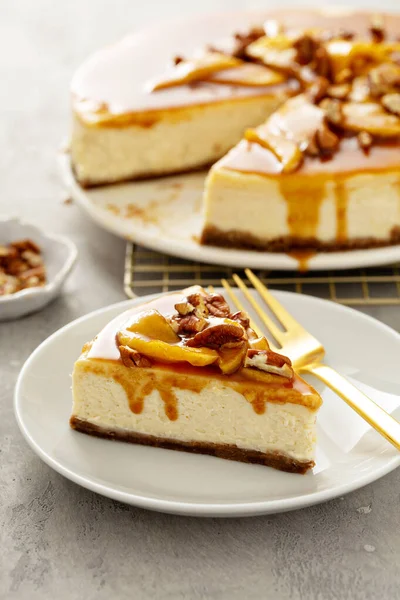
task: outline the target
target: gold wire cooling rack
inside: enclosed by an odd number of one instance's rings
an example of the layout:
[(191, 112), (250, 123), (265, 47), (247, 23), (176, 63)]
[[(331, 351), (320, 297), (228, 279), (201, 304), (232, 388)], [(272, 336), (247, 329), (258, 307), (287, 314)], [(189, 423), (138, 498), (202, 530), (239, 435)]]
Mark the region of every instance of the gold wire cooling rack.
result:
[[(400, 305), (400, 263), (392, 266), (357, 270), (322, 272), (313, 272), (302, 274), (263, 270), (255, 271), (264, 283), (275, 289), (294, 291), (332, 300), (344, 305)], [(180, 289), (195, 284), (205, 286), (219, 286), (221, 278), (231, 280), (232, 272), (242, 273), (241, 269), (193, 262), (165, 255), (128, 243), (126, 249), (124, 289), (128, 297), (138, 296)]]

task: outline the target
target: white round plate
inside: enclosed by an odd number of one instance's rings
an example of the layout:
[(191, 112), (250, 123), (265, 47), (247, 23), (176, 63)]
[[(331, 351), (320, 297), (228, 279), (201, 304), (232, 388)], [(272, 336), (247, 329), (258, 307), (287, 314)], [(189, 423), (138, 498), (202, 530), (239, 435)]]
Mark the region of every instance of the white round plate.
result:
[[(89, 489), (114, 499), (144, 508), (185, 515), (231, 517), (281, 512), (316, 504), (350, 492), (385, 475), (400, 464), (400, 453), (374, 431), (343, 402), (328, 390), (316, 385), (325, 401), (318, 417), (318, 437), (316, 467), (305, 476), (280, 472), (263, 466), (238, 463), (218, 458), (99, 439), (71, 430), (68, 423), (71, 407), (71, 371), (84, 343), (92, 338), (116, 315), (146, 298), (133, 301), (127, 301), (99, 310), (69, 324), (54, 334), (38, 347), (24, 365), (17, 383), (15, 395), (15, 412), (21, 431), (35, 452), (49, 465), (64, 476)], [(400, 416), (400, 372), (398, 368), (398, 357), (400, 353), (400, 335), (381, 323), (356, 311), (321, 299), (284, 292), (275, 292), (276, 296), (290, 312), (326, 345), (330, 364), (352, 379), (367, 393), (388, 410)]]
[[(299, 269), (299, 261), (285, 253), (262, 252), (221, 248), (213, 246), (203, 246), (198, 243), (202, 225), (202, 195), (206, 173), (202, 172), (95, 188), (87, 190), (82, 188), (77, 182), (72, 171), (68, 152), (60, 156), (60, 164), (63, 178), (73, 198), (97, 224), (117, 235), (159, 252), (176, 256), (185, 259), (230, 266), (295, 271)], [(318, 253), (307, 261), (307, 270), (318, 270), (345, 269), (390, 264), (400, 261), (400, 245), (380, 248), (342, 252)]]

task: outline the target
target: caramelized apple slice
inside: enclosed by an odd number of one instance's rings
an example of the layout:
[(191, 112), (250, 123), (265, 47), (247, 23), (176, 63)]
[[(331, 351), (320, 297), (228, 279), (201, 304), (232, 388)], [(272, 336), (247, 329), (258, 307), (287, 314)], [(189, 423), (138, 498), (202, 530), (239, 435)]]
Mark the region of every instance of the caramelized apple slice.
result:
[(300, 146), (300, 150), (306, 148), (310, 141), (315, 135), (316, 131), (324, 125), (325, 115), (324, 111), (317, 106), (311, 103), (306, 96), (302, 94), (285, 102), (280, 108), (271, 115), (267, 122), (267, 126), (270, 133), (277, 136), (281, 136), (294, 141)]
[(387, 61), (392, 53), (400, 51), (400, 43), (386, 43), (376, 44), (372, 42), (366, 42), (358, 40), (352, 40), (336, 39), (328, 42), (325, 46), (330, 59), (334, 80), (345, 69), (350, 68), (356, 76), (366, 74), (373, 65), (377, 65)]
[(243, 365), (246, 357), (248, 345), (245, 341), (239, 346), (234, 348), (220, 349), (219, 354), (218, 366), (223, 374), (228, 375), (233, 373), (239, 370)]
[(206, 79), (215, 72), (233, 68), (242, 65), (243, 61), (233, 57), (217, 52), (209, 52), (198, 58), (180, 62), (174, 66), (168, 74), (158, 80), (151, 83), (151, 91), (163, 89)]
[(163, 341), (150, 339), (146, 339), (137, 334), (134, 334), (126, 330), (118, 332), (117, 336), (117, 340), (120, 345), (129, 347), (143, 355), (158, 362), (165, 363), (187, 362), (193, 366), (202, 367), (215, 363), (219, 358), (218, 352), (208, 348), (192, 348), (180, 345), (172, 345)]
[(343, 118), (343, 122), (342, 126), (346, 129), (357, 132), (365, 131), (376, 136), (385, 138), (395, 137), (400, 135), (400, 119), (393, 114), (389, 114), (380, 104), (371, 102), (359, 103), (348, 102), (343, 104), (342, 108)]
[(134, 320), (130, 322), (126, 329), (127, 331), (165, 342), (171, 344), (179, 342), (180, 339), (166, 319), (156, 309), (142, 312), (135, 316)]
[(265, 66), (256, 64), (247, 63), (239, 67), (213, 73), (209, 78), (210, 81), (217, 83), (244, 86), (267, 86), (279, 84), (286, 81), (286, 77), (283, 75)]
[(294, 67), (297, 52), (293, 45), (293, 40), (284, 35), (281, 34), (270, 38), (266, 36), (261, 38), (249, 45), (246, 49), (246, 53), (249, 57), (261, 60), (266, 66), (284, 71), (285, 72), (291, 72)]
[(298, 146), (293, 140), (271, 134), (268, 130), (267, 126), (262, 126), (256, 129), (249, 129), (245, 131), (245, 139), (251, 142), (257, 143), (273, 153), (282, 165), (282, 172), (287, 173), (295, 171), (300, 165), (303, 159), (303, 155)]
[(259, 337), (261, 338), (257, 338), (250, 341), (250, 345), (251, 349), (262, 350), (269, 350), (270, 348), (269, 344), (266, 338), (264, 337)]

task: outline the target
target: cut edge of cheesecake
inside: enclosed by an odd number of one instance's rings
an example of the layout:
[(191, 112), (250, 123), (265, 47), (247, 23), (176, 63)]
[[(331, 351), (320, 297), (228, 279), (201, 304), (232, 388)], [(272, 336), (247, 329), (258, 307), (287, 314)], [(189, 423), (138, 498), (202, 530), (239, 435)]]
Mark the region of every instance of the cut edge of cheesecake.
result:
[[(73, 375), (74, 402), (70, 424), (73, 429), (95, 436), (153, 446), (205, 454), (245, 462), (261, 464), (289, 472), (304, 473), (314, 466), (316, 414), (322, 401), (316, 391), (293, 372), (288, 359), (250, 346), (267, 348), (265, 340), (240, 341), (240, 350), (218, 348), (189, 346), (197, 334), (183, 334), (174, 351), (194, 352), (183, 362), (160, 362), (159, 352), (169, 348), (159, 343), (148, 351), (144, 343), (158, 341), (143, 334), (157, 311), (156, 335), (158, 326), (165, 318), (181, 327), (183, 316), (174, 316), (174, 306), (184, 304), (190, 296), (210, 298), (226, 311), (225, 302), (219, 295), (210, 296), (198, 286), (181, 292), (173, 293), (127, 312), (110, 323), (92, 342), (85, 345), (82, 355), (75, 364)], [(233, 326), (229, 319), (208, 315), (207, 336), (218, 332), (215, 328), (223, 324), (236, 328), (236, 335), (244, 332), (240, 320)], [(146, 352), (146, 356), (131, 348), (126, 356), (114, 341), (116, 337)], [(220, 369), (229, 367), (239, 351), (243, 354), (235, 372), (224, 375)], [(251, 361), (271, 361), (272, 372), (258, 370)], [(202, 367), (190, 365), (186, 360), (203, 361), (215, 361)], [(133, 329), (139, 329), (141, 333), (129, 333), (126, 323), (133, 323)], [(223, 366), (217, 367), (221, 358), (225, 361)], [(172, 354), (167, 360), (176, 360)]]

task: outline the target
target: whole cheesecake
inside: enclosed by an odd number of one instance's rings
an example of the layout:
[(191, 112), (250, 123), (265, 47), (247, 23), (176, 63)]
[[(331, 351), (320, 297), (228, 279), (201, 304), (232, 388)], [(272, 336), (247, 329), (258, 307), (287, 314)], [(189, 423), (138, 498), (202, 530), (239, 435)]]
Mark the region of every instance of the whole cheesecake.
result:
[(221, 295), (207, 293), (197, 285), (180, 292), (171, 293), (127, 311), (108, 324), (93, 341), (85, 345), (73, 371), (73, 408), (70, 423), (74, 429), (91, 435), (128, 442), (213, 455), (218, 457), (270, 466), (289, 472), (303, 473), (314, 466), (316, 434), (316, 415), (322, 401), (315, 390), (294, 373), (289, 359), (271, 350), (266, 339), (256, 336), (245, 313), (232, 311)]
[(84, 187), (193, 170), (214, 164), (207, 179), (204, 196), (204, 224), (200, 243), (272, 251), (289, 251), (300, 247), (327, 250), (362, 248), (400, 242), (400, 16), (354, 12), (344, 9), (326, 10), (240, 12), (199, 17), (169, 23), (138, 33), (94, 55), (77, 72), (72, 83), (73, 125), (70, 156), (77, 179)]

